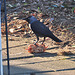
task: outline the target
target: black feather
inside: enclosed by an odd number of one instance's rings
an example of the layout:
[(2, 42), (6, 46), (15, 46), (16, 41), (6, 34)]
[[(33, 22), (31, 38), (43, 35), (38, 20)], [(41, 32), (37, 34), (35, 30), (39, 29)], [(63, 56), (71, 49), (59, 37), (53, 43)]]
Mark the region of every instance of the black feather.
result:
[(26, 18), (26, 22), (27, 21), (31, 24), (31, 28), (33, 32), (34, 32), (37, 37), (37, 40), (35, 44), (39, 41), (39, 37), (44, 37), (44, 41), (43, 42), (45, 41), (45, 37), (49, 37), (55, 41), (58, 42), (63, 42), (55, 36), (49, 29), (49, 28), (45, 26), (47, 25), (45, 25), (41, 22), (37, 20), (34, 16), (28, 16), (30, 17)]

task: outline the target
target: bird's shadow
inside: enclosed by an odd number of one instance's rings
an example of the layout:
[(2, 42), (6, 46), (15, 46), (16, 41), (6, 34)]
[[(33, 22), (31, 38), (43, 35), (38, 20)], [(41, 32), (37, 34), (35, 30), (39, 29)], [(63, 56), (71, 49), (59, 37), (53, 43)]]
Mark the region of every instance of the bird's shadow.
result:
[[(52, 57), (57, 56), (57, 53), (54, 53), (45, 52), (41, 53), (31, 53), (35, 56), (33, 57)], [(60, 47), (53, 47), (51, 48), (47, 48), (46, 50), (58, 49)]]
[(52, 57), (57, 56), (57, 53), (51, 53), (45, 52), (43, 53), (33, 53), (34, 57)]
[[(9, 60), (13, 60), (26, 59), (36, 57), (52, 57), (57, 56), (57, 53), (51, 53), (45, 52), (43, 53), (33, 53), (33, 55), (20, 57), (9, 58)], [(4, 59), (2, 60), (5, 61), (8, 59), (6, 58)]]
[[(40, 53), (31, 53), (33, 54), (29, 56), (25, 56), (15, 57), (9, 58), (9, 60), (13, 60), (26, 59), (36, 57), (52, 57), (57, 56), (57, 53), (51, 53), (47, 52), (44, 52)], [(51, 47), (53, 48), (48, 48), (45, 50), (52, 50), (60, 47)], [(5, 61), (8, 59), (6, 58), (4, 59), (2, 60)], [(15, 46), (15, 47), (19, 47), (20, 46)], [(13, 47), (9, 47), (12, 48), (13, 48)], [(23, 45), (19, 45), (21, 46)], [(4, 48), (3, 50), (5, 50)], [(25, 44), (24, 43), (24, 45), (25, 45)]]
[[(43, 52), (41, 53), (32, 53), (32, 55), (28, 56), (19, 57), (9, 58), (9, 60), (13, 60), (26, 59), (36, 57), (52, 57), (57, 56), (57, 53), (51, 53), (47, 52)], [(47, 48), (47, 50), (58, 48), (59, 47), (53, 47), (51, 48)], [(6, 59), (6, 58), (2, 60), (4, 61), (8, 60)]]

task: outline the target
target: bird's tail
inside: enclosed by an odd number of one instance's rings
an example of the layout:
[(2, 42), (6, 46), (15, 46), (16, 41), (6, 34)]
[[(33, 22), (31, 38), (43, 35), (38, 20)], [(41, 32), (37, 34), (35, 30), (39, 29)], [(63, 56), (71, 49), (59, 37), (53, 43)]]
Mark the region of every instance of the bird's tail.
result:
[(50, 34), (50, 38), (57, 42), (62, 42), (62, 40), (58, 39), (54, 34)]

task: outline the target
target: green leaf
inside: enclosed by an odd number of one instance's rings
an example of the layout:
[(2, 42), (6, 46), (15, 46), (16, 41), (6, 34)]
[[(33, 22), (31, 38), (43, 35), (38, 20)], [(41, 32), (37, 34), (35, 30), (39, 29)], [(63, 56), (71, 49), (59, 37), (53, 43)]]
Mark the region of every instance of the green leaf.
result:
[(39, 11), (39, 6), (38, 9)]
[(74, 8), (74, 6), (72, 9), (73, 12)]
[(33, 55), (33, 57), (34, 57), (34, 56)]
[(66, 60), (66, 58), (63, 58), (63, 60)]
[(24, 5), (27, 5), (27, 3), (24, 3)]

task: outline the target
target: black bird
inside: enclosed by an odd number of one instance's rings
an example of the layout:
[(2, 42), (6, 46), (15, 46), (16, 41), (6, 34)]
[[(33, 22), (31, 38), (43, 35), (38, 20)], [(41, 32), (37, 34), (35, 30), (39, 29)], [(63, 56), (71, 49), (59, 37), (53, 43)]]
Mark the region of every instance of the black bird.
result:
[(29, 23), (31, 24), (31, 28), (32, 30), (35, 34), (37, 38), (37, 41), (35, 42), (35, 46), (36, 44), (39, 40), (39, 37), (44, 37), (44, 39), (42, 43), (43, 44), (45, 40), (46, 37), (48, 37), (52, 39), (57, 42), (63, 42), (55, 36), (49, 29), (49, 28), (45, 26), (47, 25), (45, 25), (41, 22), (37, 20), (34, 16), (28, 16), (30, 17), (23, 19), (25, 20)]

